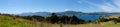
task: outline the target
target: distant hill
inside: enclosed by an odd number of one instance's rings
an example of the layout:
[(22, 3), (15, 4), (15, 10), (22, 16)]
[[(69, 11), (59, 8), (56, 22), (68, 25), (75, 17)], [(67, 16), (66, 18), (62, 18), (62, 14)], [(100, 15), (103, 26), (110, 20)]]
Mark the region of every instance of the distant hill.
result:
[(28, 16), (33, 15), (44, 16), (48, 16), (52, 14), (48, 12), (36, 12), (34, 13), (23, 13), (18, 15), (23, 16)]
[[(75, 15), (80, 18), (82, 19), (89, 20), (93, 20), (93, 21), (98, 19), (100, 15), (101, 16), (108, 16), (118, 14), (120, 13), (113, 13), (101, 12), (88, 13), (81, 12), (71, 11), (65, 11), (63, 12), (54, 12), (59, 16), (64, 15), (71, 16)], [(28, 16), (32, 15), (45, 16), (50, 16), (52, 14), (49, 12), (36, 12), (32, 13), (23, 13), (18, 15), (23, 16)]]

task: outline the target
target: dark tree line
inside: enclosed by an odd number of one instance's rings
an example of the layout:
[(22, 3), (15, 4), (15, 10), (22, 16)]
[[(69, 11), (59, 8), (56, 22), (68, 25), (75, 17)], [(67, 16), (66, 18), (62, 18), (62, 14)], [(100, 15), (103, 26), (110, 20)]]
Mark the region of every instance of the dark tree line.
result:
[(31, 16), (26, 16), (22, 17), (25, 19), (32, 20), (34, 19), (38, 21), (42, 21), (51, 22), (53, 24), (57, 23), (70, 24), (82, 24), (86, 22), (84, 20), (77, 17), (75, 15), (71, 16), (64, 15), (60, 16), (57, 16), (56, 13), (52, 13), (51, 16), (47, 17), (39, 16), (35, 15)]
[(32, 20), (43, 21), (44, 19), (44, 17), (42, 16), (32, 15), (34, 16), (22, 16), (23, 19)]
[(54, 13), (53, 12), (51, 16), (47, 18), (47, 20), (54, 24), (54, 23), (58, 23), (69, 24), (83, 24), (85, 21), (81, 19), (76, 17), (75, 15), (71, 16), (71, 17), (66, 15), (58, 16)]

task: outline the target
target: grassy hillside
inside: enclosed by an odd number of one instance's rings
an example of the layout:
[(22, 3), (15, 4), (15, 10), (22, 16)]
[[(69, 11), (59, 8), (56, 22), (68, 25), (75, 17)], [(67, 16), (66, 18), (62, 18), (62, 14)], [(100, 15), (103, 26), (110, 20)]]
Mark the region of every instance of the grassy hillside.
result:
[(23, 19), (19, 18), (9, 17), (11, 16), (0, 15), (0, 27), (36, 27), (38, 25), (36, 23), (38, 22), (35, 22)]
[(60, 27), (60, 25), (58, 24), (53, 24), (45, 22), (39, 22), (35, 20), (30, 20), (24, 19), (17, 17), (13, 17), (5, 15), (0, 15), (0, 27)]
[(119, 27), (120, 25), (120, 23), (116, 24), (112, 23), (114, 22), (108, 21), (110, 22), (106, 22), (96, 23), (91, 23), (85, 24), (73, 25), (64, 25), (64, 27)]
[(59, 24), (53, 24), (45, 22), (40, 22), (32, 20), (34, 21), (30, 20), (28, 20), (17, 17), (13, 17), (4, 15), (0, 15), (0, 27), (115, 27), (119, 27), (120, 23), (114, 24), (114, 22), (113, 21), (103, 22), (97, 23), (93, 23), (81, 24), (73, 25), (69, 24), (63, 25), (62, 23), (62, 26)]

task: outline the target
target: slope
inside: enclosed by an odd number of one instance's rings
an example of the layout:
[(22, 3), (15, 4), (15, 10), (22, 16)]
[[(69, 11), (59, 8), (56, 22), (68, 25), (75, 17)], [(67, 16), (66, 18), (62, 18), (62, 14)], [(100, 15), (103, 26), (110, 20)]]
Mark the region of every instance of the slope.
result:
[(17, 18), (4, 15), (0, 15), (0, 27), (37, 27), (37, 23), (36, 25), (37, 22), (35, 22), (27, 20), (21, 18)]

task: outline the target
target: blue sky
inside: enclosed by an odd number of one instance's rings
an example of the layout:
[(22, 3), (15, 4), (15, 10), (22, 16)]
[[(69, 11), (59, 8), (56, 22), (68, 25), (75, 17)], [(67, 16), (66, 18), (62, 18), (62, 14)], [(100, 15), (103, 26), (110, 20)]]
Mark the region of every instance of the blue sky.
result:
[(3, 13), (16, 14), (18, 14), (28, 12), (57, 12), (70, 11), (68, 10), (75, 11), (88, 12), (120, 12), (119, 9), (120, 11), (120, 0), (0, 0), (0, 12)]

